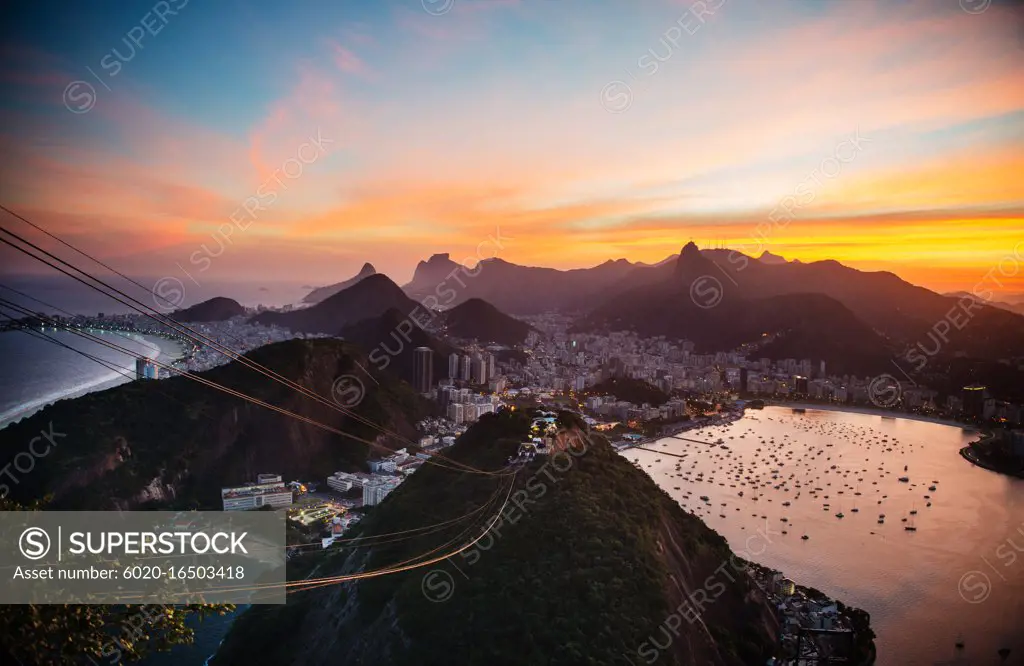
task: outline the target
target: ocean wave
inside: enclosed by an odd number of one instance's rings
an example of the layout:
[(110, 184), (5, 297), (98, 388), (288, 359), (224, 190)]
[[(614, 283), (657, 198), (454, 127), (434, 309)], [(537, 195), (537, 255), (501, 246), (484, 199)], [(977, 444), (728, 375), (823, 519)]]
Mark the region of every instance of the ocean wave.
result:
[[(9, 408), (0, 414), (0, 428), (27, 417), (56, 402), (82, 396), (86, 393), (105, 388), (108, 388), (134, 380), (134, 368), (124, 366), (116, 360), (105, 359), (109, 364), (123, 368), (120, 372), (100, 366), (105, 372), (75, 383), (55, 389)], [(136, 333), (120, 332), (120, 336), (130, 340), (142, 348), (132, 351), (133, 355), (153, 359), (169, 355), (158, 341)]]
[(78, 396), (95, 390), (104, 384), (116, 385), (114, 380), (130, 381), (130, 378), (119, 372), (111, 371), (84, 382), (54, 391), (37, 398), (27, 401), (5, 412), (0, 414), (0, 427), (4, 426), (28, 416), (46, 406), (60, 400)]

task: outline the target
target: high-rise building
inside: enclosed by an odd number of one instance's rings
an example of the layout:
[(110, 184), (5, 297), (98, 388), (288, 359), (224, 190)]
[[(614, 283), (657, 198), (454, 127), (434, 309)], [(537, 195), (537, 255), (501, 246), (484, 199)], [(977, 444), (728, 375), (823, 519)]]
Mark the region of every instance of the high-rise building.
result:
[(414, 349), (414, 357), (413, 380), (414, 388), (420, 393), (426, 393), (431, 390), (433, 383), (432, 373), (433, 367), (433, 349), (424, 346)]
[(468, 354), (463, 356), (461, 361), (462, 365), (461, 379), (467, 381), (471, 381), (472, 359)]
[(394, 478), (381, 478), (375, 479), (363, 485), (363, 506), (374, 506), (380, 504), (388, 494), (394, 490), (400, 484), (402, 479), (399, 476)]
[(493, 353), (489, 353), (486, 355), (487, 365), (487, 376), (493, 378), (496, 374), (496, 358)]
[(982, 418), (984, 414), (985, 403), (987, 387), (975, 384), (964, 387), (962, 392), (963, 408), (965, 415), (976, 418)]
[(454, 352), (449, 355), (448, 376), (449, 379), (454, 380), (459, 378), (459, 354)]
[(156, 379), (158, 376), (158, 368), (149, 358), (143, 357), (138, 357), (136, 361), (136, 379)]
[(486, 384), (487, 380), (487, 365), (485, 360), (478, 354), (473, 357), (472, 367), (473, 375), (471, 381), (475, 384)]

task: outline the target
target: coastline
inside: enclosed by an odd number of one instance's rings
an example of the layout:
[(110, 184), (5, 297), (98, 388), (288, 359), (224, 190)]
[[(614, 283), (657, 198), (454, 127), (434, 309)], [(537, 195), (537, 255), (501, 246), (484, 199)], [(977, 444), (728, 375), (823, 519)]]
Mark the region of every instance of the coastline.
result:
[(872, 407), (825, 405), (813, 403), (775, 401), (766, 402), (765, 407), (781, 407), (786, 408), (841, 412), (873, 415), (882, 417), (918, 421), (962, 428), (968, 428), (981, 432), (976, 426), (953, 420), (931, 417), (905, 412), (896, 412)]
[[(993, 472), (1014, 478), (1024, 479), (1024, 472), (1011, 471), (999, 468), (977, 457), (971, 446), (967, 446), (960, 449), (959, 454), (966, 460), (976, 466)], [(985, 441), (984, 436), (981, 441)]]
[[(877, 657), (876, 633), (871, 626), (870, 614), (865, 610), (846, 604), (839, 599), (814, 588), (796, 583), (793, 577), (796, 594), (792, 597), (781, 597), (773, 591), (769, 582), (773, 574), (786, 575), (783, 571), (752, 561), (747, 561), (753, 581), (767, 601), (771, 604), (781, 625), (785, 623), (787, 614), (791, 617), (792, 610), (782, 611), (792, 599), (803, 598), (826, 604), (836, 603), (839, 609), (838, 615), (842, 622), (852, 633), (859, 659), (855, 666), (871, 666), (876, 663)], [(689, 430), (711, 427), (728, 426), (746, 416), (748, 410), (744, 407), (721, 413), (718, 418), (709, 423), (697, 424), (692, 421), (676, 424), (655, 437), (646, 437), (622, 446), (617, 442), (611, 444), (618, 454), (623, 455), (635, 448), (664, 455), (675, 455), (647, 447), (663, 439), (669, 439)], [(640, 470), (657, 484), (653, 476), (645, 470)], [(709, 529), (714, 530), (701, 518), (697, 518)], [(834, 409), (830, 411), (846, 411), (839, 409)]]
[[(0, 429), (29, 417), (48, 406), (61, 400), (78, 398), (88, 393), (105, 390), (134, 380), (134, 372), (106, 370), (104, 373), (91, 380), (47, 394), (29, 401), (5, 413), (0, 415)], [(172, 339), (152, 334), (126, 333), (131, 339), (144, 345), (148, 351), (139, 354), (169, 365), (183, 357), (184, 351), (180, 344)]]
[(791, 600), (801, 598), (826, 605), (834, 603), (838, 606), (838, 616), (849, 631), (853, 634), (854, 648), (862, 658), (853, 666), (870, 666), (876, 663), (877, 657), (876, 635), (870, 624), (870, 614), (862, 609), (847, 605), (840, 600), (812, 587), (799, 584), (793, 578), (794, 594), (782, 596), (772, 591), (770, 582), (774, 575), (785, 576), (785, 572), (751, 561), (746, 561), (748, 572), (763, 596), (770, 601), (781, 624), (785, 623), (786, 614), (782, 610)]
[[(799, 402), (765, 401), (765, 408), (776, 407), (787, 409), (796, 409), (840, 412), (865, 415), (871, 415), (885, 418), (902, 419), (973, 430), (983, 440), (985, 436), (984, 432), (972, 425), (953, 420), (930, 417), (904, 412), (894, 412), (878, 408), (858, 406), (834, 405)], [(745, 406), (740, 409), (722, 413), (720, 421), (698, 425), (693, 420), (674, 424), (658, 435), (644, 437), (622, 448), (624, 449), (651, 444), (665, 438), (670, 438), (689, 430), (710, 426), (720, 426), (732, 423), (746, 416), (751, 408)]]

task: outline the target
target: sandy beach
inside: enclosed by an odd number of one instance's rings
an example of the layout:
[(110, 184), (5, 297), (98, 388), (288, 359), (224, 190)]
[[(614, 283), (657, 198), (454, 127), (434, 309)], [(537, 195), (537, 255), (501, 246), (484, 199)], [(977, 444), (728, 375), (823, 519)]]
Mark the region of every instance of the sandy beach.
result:
[[(91, 392), (103, 390), (134, 380), (134, 367), (130, 371), (115, 371), (103, 368), (104, 372), (100, 373), (92, 380), (65, 387), (61, 390), (36, 398), (18, 406), (18, 408), (0, 415), (0, 429), (29, 416), (60, 400), (76, 398)], [(126, 333), (125, 336), (144, 345), (147, 350), (140, 354), (168, 365), (183, 356), (183, 350), (179, 342), (161, 336)], [(97, 363), (97, 369), (102, 368)]]

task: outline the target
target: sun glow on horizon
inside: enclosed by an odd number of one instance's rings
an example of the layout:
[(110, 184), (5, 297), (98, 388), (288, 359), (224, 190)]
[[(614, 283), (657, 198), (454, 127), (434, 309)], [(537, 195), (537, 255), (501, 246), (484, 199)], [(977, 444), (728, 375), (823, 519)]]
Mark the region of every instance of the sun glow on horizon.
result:
[[(367, 260), (402, 284), (420, 261), (437, 252), (470, 258), (497, 228), (510, 239), (498, 255), (511, 262), (564, 269), (593, 266), (614, 258), (655, 264), (691, 240), (806, 261), (833, 259), (862, 270), (888, 270), (937, 292), (966, 289), (1020, 249), (1024, 228), (1024, 75), (1019, 67), (1019, 15), (997, 3), (977, 15), (924, 2), (816, 4), (794, 0), (767, 7), (750, 0), (730, 0), (697, 30), (671, 44), (663, 36), (687, 8), (672, 0), (658, 0), (642, 8), (596, 3), (584, 14), (556, 3), (456, 3), (441, 17), (398, 2), (321, 10), (311, 23), (308, 12), (255, 1), (247, 25), (222, 7), (190, 8), (164, 26), (113, 78), (99, 67), (95, 44), (79, 38), (57, 41), (31, 23), (13, 27), (3, 49), (10, 66), (1, 76), (12, 95), (0, 105), (0, 176), (5, 204), (129, 273), (173, 272), (226, 229), (235, 229), (206, 276), (222, 280), (302, 280), (321, 285), (349, 277)], [(125, 19), (116, 11), (63, 11), (104, 34)], [(85, 64), (106, 77), (85, 110), (66, 87), (88, 80)], [(1024, 275), (1003, 275), (997, 294), (1024, 294)], [(251, 31), (274, 31), (274, 48), (253, 45)], [(39, 270), (11, 255), (6, 272)], [(780, 205), (789, 209), (788, 224), (770, 222)], [(537, 39), (552, 25), (561, 25), (558, 40)], [(614, 99), (602, 93), (615, 81), (626, 85)], [(651, 53), (664, 57), (650, 73)]]

